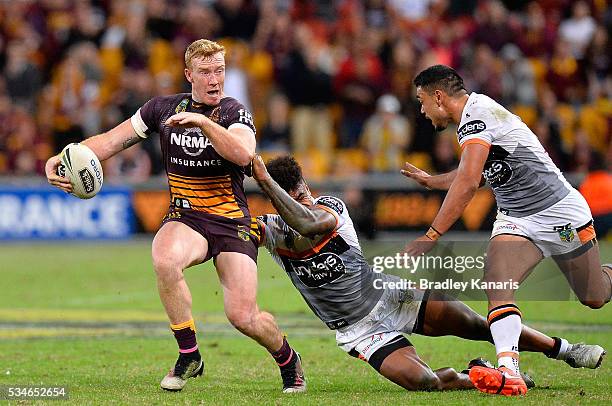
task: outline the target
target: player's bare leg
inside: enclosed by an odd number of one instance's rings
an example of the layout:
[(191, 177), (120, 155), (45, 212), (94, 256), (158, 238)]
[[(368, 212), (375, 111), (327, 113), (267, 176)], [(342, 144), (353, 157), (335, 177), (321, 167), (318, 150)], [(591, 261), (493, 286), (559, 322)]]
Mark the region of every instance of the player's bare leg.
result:
[[(422, 329), (415, 333), (430, 336), (442, 336), (451, 335), (471, 340), (494, 342), (489, 327), (485, 318), (474, 311), (464, 303), (440, 292), (433, 291), (429, 296), (428, 301), (421, 306), (426, 306)], [(519, 340), (519, 351), (536, 352), (542, 353), (548, 357), (563, 361), (575, 368), (598, 368), (605, 353), (604, 349), (599, 345), (577, 344), (571, 344), (566, 339), (557, 337), (550, 337), (539, 331), (523, 324)]]
[[(487, 319), (496, 349), (498, 364), (498, 369), (477, 366), (470, 369), (470, 377), (478, 389), (486, 393), (510, 395), (519, 395), (524, 394), (528, 391), (524, 381), (520, 376), (519, 363), (519, 339), (522, 329), (521, 313), (514, 300), (514, 289), (488, 289), (486, 292), (489, 304), (489, 311)], [(520, 284), (530, 273), (543, 257), (541, 251), (530, 241), (526, 238), (514, 235), (497, 235), (490, 241), (487, 252), (487, 260), (484, 278), (485, 282), (507, 282), (511, 280)]]
[[(493, 344), (493, 339), (489, 327), (485, 318), (473, 310), (466, 304), (440, 292), (432, 292), (427, 300), (422, 332), (418, 333), (427, 336), (443, 336), (450, 335), (474, 341), (487, 341)], [(523, 324), (519, 340), (519, 351), (548, 353), (554, 349), (555, 339)]]
[(159, 294), (171, 324), (171, 328), (179, 345), (179, 357), (174, 367), (163, 379), (160, 385), (164, 390), (179, 391), (185, 386), (188, 378), (202, 375), (204, 367), (197, 345), (195, 324), (192, 317), (192, 297), (183, 275), (184, 269), (201, 262), (205, 258), (208, 248), (207, 240), (198, 233), (186, 225), (178, 222), (171, 221), (163, 225), (155, 236), (152, 246), (152, 254), (154, 269), (156, 273)]
[(570, 286), (577, 296), (581, 303), (593, 309), (598, 309), (602, 307), (611, 300), (612, 293), (612, 270), (609, 265), (602, 266), (600, 260), (599, 246), (596, 239), (592, 239), (584, 244), (584, 245), (573, 253), (557, 256), (552, 256), (566, 278)]
[(414, 347), (411, 346), (398, 349), (385, 358), (380, 368), (379, 373), (388, 379), (408, 390), (446, 390), (473, 389), (474, 387), (467, 374), (457, 373), (453, 368), (442, 368), (434, 371), (423, 361), (419, 358)]
[[(422, 325), (415, 333), (430, 336), (442, 336), (451, 335), (471, 340), (493, 342), (489, 327), (485, 318), (475, 312), (467, 305), (443, 293), (433, 291), (426, 302), (421, 304), (425, 309)], [(556, 357), (560, 354), (555, 344), (558, 338), (553, 339), (535, 330), (523, 325), (519, 342), (519, 350), (524, 351), (542, 352), (551, 357)], [(520, 373), (528, 388), (534, 387), (535, 383), (532, 378), (523, 373)], [(485, 365), (485, 361), (480, 359), (472, 360), (467, 369), (462, 373), (469, 373), (469, 369), (477, 365)]]
[(244, 334), (252, 338), (267, 349), (280, 367), (284, 392), (303, 392), (306, 387), (301, 362), (300, 355), (292, 349), (281, 333), (272, 315), (259, 309), (256, 302), (257, 284), (257, 271), (256, 264), (248, 255), (234, 252), (222, 252), (216, 258), (215, 264), (224, 292), (224, 309), (230, 323)]
[(184, 269), (201, 262), (207, 254), (208, 242), (204, 237), (183, 223), (174, 221), (164, 224), (160, 229), (153, 240), (152, 249), (153, 264), (156, 274), (159, 294), (171, 324), (179, 324), (191, 319), (192, 297), (183, 274)]

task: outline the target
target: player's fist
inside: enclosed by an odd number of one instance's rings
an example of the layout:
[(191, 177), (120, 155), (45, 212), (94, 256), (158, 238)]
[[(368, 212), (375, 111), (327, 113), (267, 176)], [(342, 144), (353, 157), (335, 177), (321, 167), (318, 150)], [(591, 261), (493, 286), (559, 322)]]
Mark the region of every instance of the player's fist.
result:
[(429, 181), (431, 177), (428, 173), (407, 162), (406, 162), (404, 168), (400, 172), (405, 176), (414, 180), (421, 185), (431, 190), (431, 186), (429, 185)]
[(206, 118), (203, 114), (188, 112), (180, 112), (169, 117), (164, 123), (169, 126), (190, 127), (199, 127), (202, 125), (202, 121)]
[(58, 172), (59, 167), (61, 163), (59, 155), (55, 155), (48, 159), (45, 166), (45, 172), (48, 182), (52, 185), (56, 187), (69, 193), (72, 192), (72, 186), (70, 180), (64, 176), (60, 176)]
[(268, 180), (271, 178), (268, 172), (264, 162), (260, 155), (256, 154), (251, 163), (252, 167), (252, 174), (254, 179), (259, 182)]

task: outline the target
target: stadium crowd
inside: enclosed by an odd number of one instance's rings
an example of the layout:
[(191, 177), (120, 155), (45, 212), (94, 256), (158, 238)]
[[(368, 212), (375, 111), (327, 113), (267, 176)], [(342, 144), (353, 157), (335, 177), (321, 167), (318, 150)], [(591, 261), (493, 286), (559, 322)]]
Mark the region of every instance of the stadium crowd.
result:
[[(266, 154), (291, 150), (312, 177), (363, 172), (397, 172), (405, 160), (435, 172), (447, 171), (458, 163), (458, 148), (454, 128), (437, 135), (428, 120), (420, 115), (411, 80), (422, 68), (439, 63), (453, 66), (465, 77), (468, 90), (486, 93), (514, 111), (534, 130), (556, 164), (564, 171), (587, 173), (594, 165), (603, 170), (612, 162), (612, 78), (610, 73), (612, 10), (605, 1), (536, 0), (532, 1), (438, 0), (182, 0), (0, 0), (0, 175), (42, 175), (45, 160), (64, 145), (104, 131), (131, 116), (137, 108), (153, 96), (188, 90), (183, 74), (183, 53), (188, 44), (199, 37), (219, 40), (228, 48), (225, 93), (242, 101), (255, 114), (259, 150)], [(157, 139), (151, 138), (105, 163), (106, 177), (138, 182), (163, 171)]]

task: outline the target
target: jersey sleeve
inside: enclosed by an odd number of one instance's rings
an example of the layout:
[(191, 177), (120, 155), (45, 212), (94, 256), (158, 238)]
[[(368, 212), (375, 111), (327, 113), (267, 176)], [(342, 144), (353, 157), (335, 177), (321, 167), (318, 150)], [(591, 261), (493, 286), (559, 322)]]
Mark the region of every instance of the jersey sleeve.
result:
[(223, 107), (223, 111), (221, 112), (222, 120), (221, 125), (229, 130), (233, 128), (243, 128), (251, 130), (256, 135), (256, 130), (251, 112), (246, 109), (247, 108), (235, 99), (230, 99)]
[(339, 229), (345, 222), (347, 215), (347, 210), (346, 206), (343, 201), (335, 197), (331, 196), (321, 196), (315, 200), (315, 205), (320, 208), (325, 210), (331, 214), (336, 218), (336, 226), (334, 231)]
[(148, 101), (134, 113), (130, 120), (133, 127), (138, 136), (142, 138), (147, 138), (152, 133), (159, 131), (159, 120), (160, 114), (158, 108), (158, 98), (153, 98)]
[(497, 121), (493, 115), (483, 109), (474, 109), (469, 115), (471, 116), (460, 126), (457, 132), (458, 141), (462, 150), (468, 143), (478, 143), (490, 147), (495, 139), (495, 130), (498, 125)]
[(265, 246), (268, 251), (272, 253), (274, 252), (276, 247), (279, 236), (279, 222), (280, 216), (271, 214), (267, 214), (256, 217), (260, 233), (260, 237), (259, 246)]

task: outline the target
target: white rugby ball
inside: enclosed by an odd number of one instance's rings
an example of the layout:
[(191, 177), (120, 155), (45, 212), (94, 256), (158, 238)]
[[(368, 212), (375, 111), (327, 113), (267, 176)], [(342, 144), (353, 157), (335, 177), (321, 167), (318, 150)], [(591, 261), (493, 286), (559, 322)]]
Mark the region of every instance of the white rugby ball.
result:
[(58, 175), (69, 178), (73, 189), (71, 194), (82, 199), (89, 199), (95, 196), (101, 189), (103, 182), (103, 174), (102, 167), (98, 158), (90, 148), (84, 145), (77, 143), (70, 143), (62, 151), (60, 155), (61, 164), (58, 169)]

